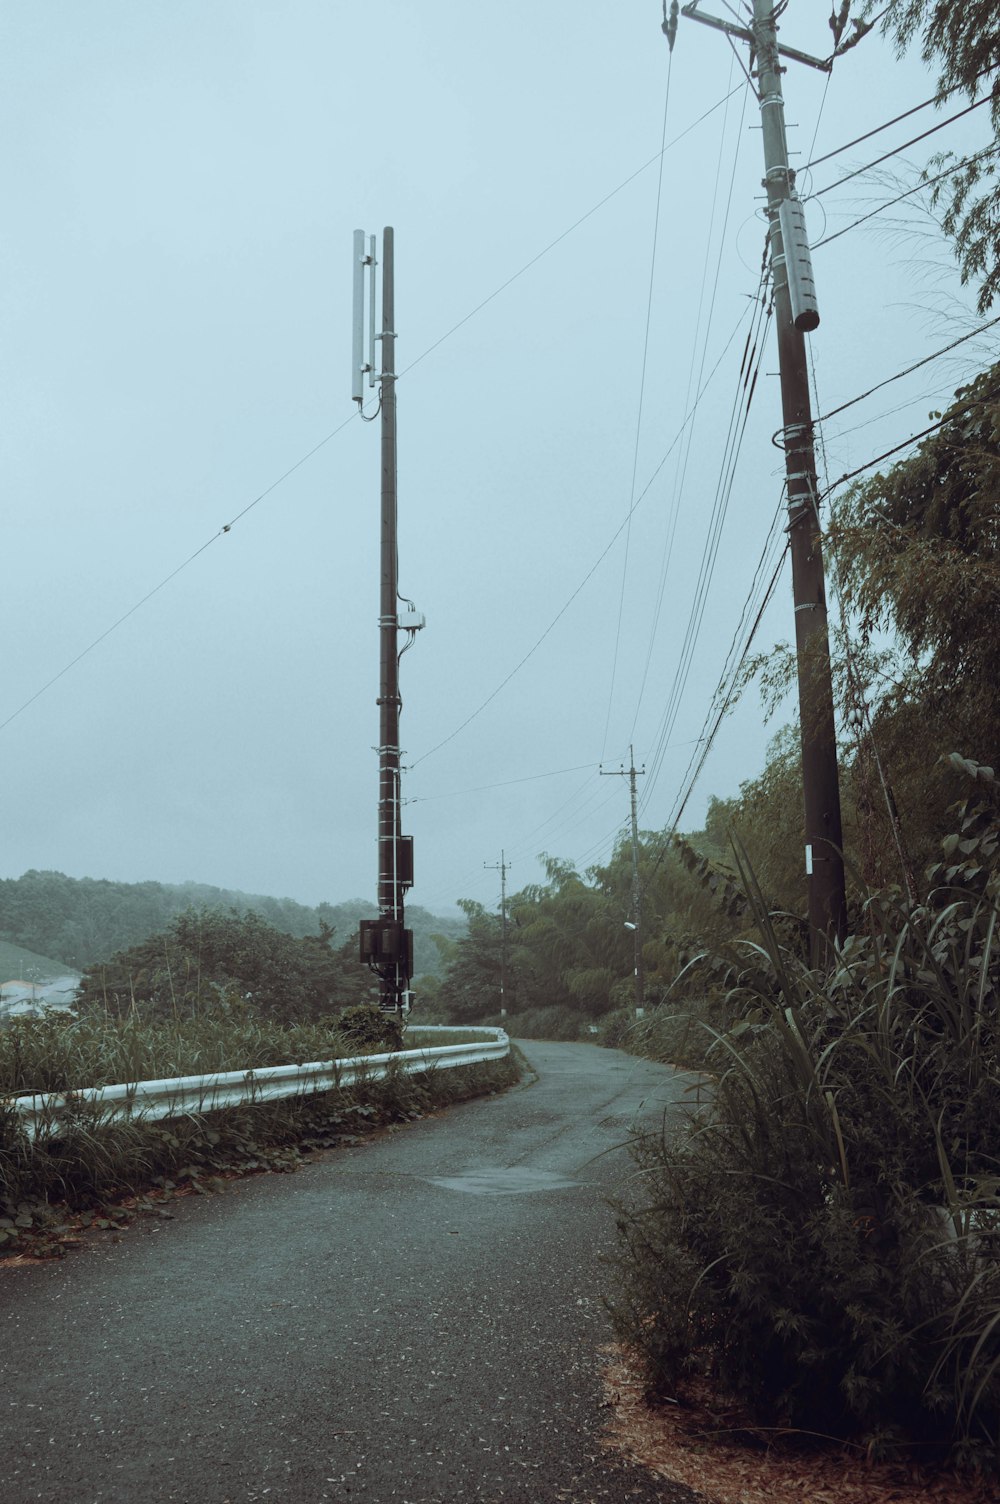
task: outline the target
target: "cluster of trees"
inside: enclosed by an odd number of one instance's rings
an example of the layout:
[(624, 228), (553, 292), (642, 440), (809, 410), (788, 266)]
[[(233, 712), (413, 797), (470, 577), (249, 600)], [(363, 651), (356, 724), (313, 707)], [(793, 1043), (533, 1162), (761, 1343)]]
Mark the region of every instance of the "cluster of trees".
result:
[[(632, 842), (621, 842), (607, 864), (580, 874), (571, 865), (550, 857), (545, 859), (546, 881), (526, 888), (509, 898), (506, 922), (470, 900), (461, 904), (468, 918), (468, 932), (457, 941), (437, 937), (445, 965), (440, 977), (426, 978), (420, 993), (421, 1012), (459, 1024), (499, 1019), (501, 973), (506, 1011), (522, 1032), (540, 1032), (574, 1038), (610, 1012), (633, 1005), (635, 944), (632, 930)], [(692, 843), (669, 841), (663, 833), (642, 832), (639, 843), (640, 927), (647, 999), (653, 1003), (665, 995), (682, 966), (708, 938), (721, 945), (746, 923), (726, 866), (716, 859), (725, 839), (713, 824)]]
[[(311, 907), (291, 899), (248, 894), (191, 882), (175, 885), (154, 882), (128, 883), (87, 878), (75, 879), (58, 872), (31, 870), (17, 879), (0, 880), (0, 938), (59, 961), (70, 969), (84, 970), (166, 931), (176, 919), (190, 911), (207, 910), (255, 916), (284, 935), (303, 939), (327, 930), (340, 942), (356, 936), (360, 918), (374, 916), (375, 908), (361, 900)], [(434, 916), (416, 905), (408, 910), (407, 923), (414, 931), (416, 970), (434, 969), (440, 964), (438, 947), (429, 939), (433, 932), (456, 937), (465, 929), (462, 919)]]
[(317, 935), (295, 937), (276, 928), (254, 912), (190, 909), (176, 916), (165, 930), (90, 967), (82, 977), (77, 1002), (79, 1011), (101, 1010), (119, 1018), (133, 1013), (147, 1019), (196, 1017), (217, 1014), (222, 1007), (246, 1006), (259, 1016), (284, 1023), (309, 1023), (372, 1001), (372, 977), (358, 962), (354, 938), (334, 947), (332, 929), (324, 924)]

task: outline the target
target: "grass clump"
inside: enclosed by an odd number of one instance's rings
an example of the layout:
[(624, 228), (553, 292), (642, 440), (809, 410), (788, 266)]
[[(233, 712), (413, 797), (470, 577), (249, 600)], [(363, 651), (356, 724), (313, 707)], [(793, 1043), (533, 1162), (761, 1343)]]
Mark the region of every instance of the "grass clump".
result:
[(149, 1017), (137, 1012), (116, 1013), (90, 1007), (78, 1014), (51, 1012), (36, 1018), (16, 1018), (0, 1028), (0, 1094), (57, 1092), (122, 1083), (328, 1059), (361, 1050), (348, 1049), (336, 1016), (307, 1023), (287, 1023), (263, 1016), (235, 994), (226, 994), (199, 1013), (170, 1017)]
[(642, 1199), (619, 1209), (622, 1285), (614, 1310), (619, 1331), (641, 1350), (652, 1390), (683, 1400), (705, 1382), (741, 1404), (749, 1421), (862, 1441), (875, 1456), (913, 1445), (994, 1470), (1000, 1457), (1000, 802), (993, 772), (966, 764), (978, 794), (964, 805), (925, 903), (906, 905), (895, 892), (870, 895), (859, 927), (828, 972), (811, 971), (795, 950), (781, 944), (748, 868), (740, 866), (762, 939), (747, 948), (747, 974), (729, 998), (731, 1027), (715, 1032), (708, 1059), (717, 1078), (710, 1105), (679, 1133), (649, 1135), (637, 1144)]
[(634, 1009), (623, 1010), (606, 1016), (601, 1022), (599, 1042), (606, 1047), (621, 1049), (644, 1058), (700, 1072), (711, 1072), (714, 1068), (713, 1049), (716, 1038), (726, 1027), (730, 1005), (724, 997), (710, 995), (705, 997), (687, 997), (648, 1007), (644, 1018), (635, 1018)]

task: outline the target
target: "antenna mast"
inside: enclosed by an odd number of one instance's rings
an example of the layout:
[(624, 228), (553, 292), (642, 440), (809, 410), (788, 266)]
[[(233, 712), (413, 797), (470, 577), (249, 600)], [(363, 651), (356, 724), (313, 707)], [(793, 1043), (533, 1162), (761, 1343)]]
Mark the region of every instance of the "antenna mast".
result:
[[(377, 830), (379, 919), (360, 922), (360, 957), (379, 977), (380, 1007), (387, 1012), (408, 1013), (412, 1003), (412, 931), (405, 928), (404, 893), (413, 885), (413, 841), (400, 830), (401, 776), (399, 665), (399, 631), (409, 633), (408, 647), (425, 621), (407, 600), (407, 612), (399, 613), (397, 530), (397, 483), (394, 297), (394, 230), (388, 226), (383, 233), (382, 268), (382, 369), (380, 378), (381, 452), (379, 667), (379, 784)], [(363, 400), (363, 375), (369, 373), (369, 386), (375, 386), (374, 237), (370, 239), (369, 256), (364, 256), (364, 233), (356, 230), (354, 240), (353, 396), (360, 406)], [(364, 269), (370, 266), (369, 359), (364, 363)]]

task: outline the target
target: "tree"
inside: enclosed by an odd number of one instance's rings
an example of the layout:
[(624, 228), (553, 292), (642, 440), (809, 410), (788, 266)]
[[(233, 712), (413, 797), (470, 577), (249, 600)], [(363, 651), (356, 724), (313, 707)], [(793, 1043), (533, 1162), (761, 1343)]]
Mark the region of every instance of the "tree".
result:
[(502, 932), (500, 918), (488, 912), (482, 905), (470, 900), (460, 900), (460, 906), (467, 916), (468, 926), (466, 934), (457, 940), (435, 936), (445, 964), (444, 974), (434, 993), (435, 1011), (443, 1014), (451, 1023), (473, 1023), (500, 1014), (500, 975)]
[(631, 942), (623, 923), (629, 912), (628, 901), (611, 890), (587, 882), (569, 863), (550, 857), (543, 857), (548, 883), (530, 886), (513, 896), (510, 903), (512, 952), (517, 970), (517, 1008), (555, 1008), (568, 1010), (586, 1019), (598, 1016), (611, 1006), (611, 992), (616, 980), (632, 973)]
[[(937, 430), (907, 460), (851, 489), (835, 506), (830, 526), (844, 597), (859, 622), (861, 655), (884, 630), (893, 633), (898, 647), (890, 672), (863, 686), (872, 701), (870, 742), (890, 776), (913, 863), (918, 871), (930, 860), (947, 827), (946, 807), (959, 797), (956, 773), (939, 759), (955, 751), (986, 765), (994, 765), (1000, 746), (1000, 629), (1000, 363), (960, 390)], [(859, 764), (855, 766), (859, 806), (863, 804)], [(881, 801), (872, 801), (872, 818), (885, 819), (877, 808)]]
[[(940, 91), (957, 89), (972, 98), (981, 90), (989, 88), (991, 123), (997, 143), (935, 186), (935, 200), (946, 204), (943, 225), (954, 240), (963, 282), (980, 280), (979, 309), (984, 313), (1000, 295), (1000, 160), (996, 154), (1000, 141), (1000, 9), (993, 0), (893, 0), (885, 7), (882, 0), (867, 0), (866, 13), (880, 12), (883, 31), (894, 38), (898, 54), (915, 45), (928, 65), (938, 65)], [(939, 172), (950, 160), (958, 165), (953, 153), (935, 159), (934, 170)]]
[(357, 961), (353, 939), (335, 951), (332, 945), (333, 931), (327, 927), (318, 935), (295, 939), (252, 913), (187, 910), (172, 922), (167, 930), (113, 956), (108, 962), (94, 965), (82, 977), (78, 1000), (80, 1007), (97, 1006), (122, 1013), (134, 1009), (153, 1016), (188, 1015), (212, 1010), (221, 995), (232, 990), (242, 995), (257, 1012), (282, 1021), (309, 1021), (367, 1001), (371, 979)]

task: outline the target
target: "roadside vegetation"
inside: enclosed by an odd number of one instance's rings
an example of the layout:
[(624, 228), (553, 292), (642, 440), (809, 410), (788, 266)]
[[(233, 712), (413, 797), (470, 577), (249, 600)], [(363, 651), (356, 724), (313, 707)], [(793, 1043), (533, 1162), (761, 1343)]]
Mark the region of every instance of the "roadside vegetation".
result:
[(997, 1068), (1000, 986), (1000, 790), (991, 768), (966, 767), (973, 788), (923, 902), (911, 903), (891, 889), (867, 895), (856, 930), (830, 972), (811, 972), (798, 951), (782, 941), (749, 869), (742, 870), (760, 938), (737, 947), (723, 1029), (702, 1028), (705, 1066), (714, 1074), (707, 1106), (679, 1134), (651, 1134), (636, 1145), (639, 1193), (619, 1210), (621, 1283), (613, 1308), (618, 1329), (642, 1353), (652, 1391), (684, 1403), (704, 1386), (739, 1402), (748, 1432), (760, 1425), (848, 1438), (880, 1456), (908, 1447), (993, 1469), (1000, 1454), (1000, 1073)]
[[(325, 934), (294, 939), (252, 914), (189, 911), (174, 918), (167, 930), (85, 972), (74, 1010), (8, 1020), (0, 1030), (0, 1256), (25, 1252), (48, 1257), (73, 1245), (85, 1224), (113, 1229), (139, 1211), (161, 1215), (164, 1201), (188, 1190), (217, 1189), (225, 1177), (265, 1169), (294, 1169), (317, 1150), (352, 1143), (375, 1127), (412, 1119), (457, 1100), (501, 1089), (518, 1077), (514, 1060), (418, 1073), (390, 1070), (388, 1077), (299, 1098), (154, 1121), (106, 1117), (99, 1108), (71, 1099), (56, 1108), (33, 1136), (7, 1099), (20, 1094), (69, 1093), (91, 1087), (372, 1055), (420, 1045), (369, 1001), (369, 975)], [(436, 1042), (461, 1043), (458, 1031)]]

